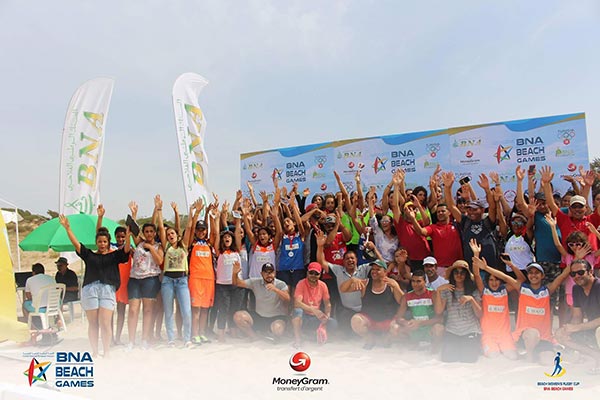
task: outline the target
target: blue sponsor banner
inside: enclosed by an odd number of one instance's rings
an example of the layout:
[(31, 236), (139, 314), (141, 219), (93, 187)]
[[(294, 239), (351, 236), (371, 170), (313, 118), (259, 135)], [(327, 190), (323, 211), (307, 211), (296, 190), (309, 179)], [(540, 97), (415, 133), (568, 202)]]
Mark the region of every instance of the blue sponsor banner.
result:
[(338, 172), (345, 187), (350, 191), (356, 190), (354, 177), (357, 171), (361, 170), (361, 181), (365, 193), (370, 186), (375, 186), (380, 197), (396, 169), (403, 169), (406, 173), (406, 187), (427, 186), (429, 178), (438, 165), (444, 170), (454, 170), (458, 179), (464, 176), (471, 176), (475, 182), (480, 173), (498, 172), (508, 199), (513, 200), (516, 181), (515, 172), (517, 164), (527, 170), (531, 164), (537, 167), (539, 181), (539, 166), (551, 165), (556, 174), (555, 189), (564, 193), (571, 185), (560, 178), (569, 175), (577, 176), (580, 164), (588, 168), (589, 162), (584, 113), (562, 115), (444, 129), (339, 141), (251, 153), (241, 154), (241, 187), (246, 189), (246, 182), (251, 182), (257, 191), (273, 192), (273, 177), (288, 188), (297, 183), (300, 191), (307, 188), (313, 193), (336, 192), (338, 188), (333, 175), (334, 170)]

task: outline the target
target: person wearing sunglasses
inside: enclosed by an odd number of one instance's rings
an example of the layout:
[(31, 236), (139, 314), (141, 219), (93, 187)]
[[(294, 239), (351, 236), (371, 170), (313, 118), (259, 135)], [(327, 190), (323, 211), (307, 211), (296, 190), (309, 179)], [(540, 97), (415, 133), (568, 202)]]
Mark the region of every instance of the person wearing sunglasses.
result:
[[(595, 367), (588, 372), (596, 375), (600, 374), (600, 279), (594, 277), (593, 272), (592, 265), (585, 260), (577, 259), (571, 263), (570, 277), (574, 279), (576, 285), (573, 290), (573, 309), (571, 322), (561, 327), (556, 333), (557, 340), (563, 345), (567, 347), (578, 351), (582, 354), (591, 356), (595, 362)], [(584, 323), (584, 317), (588, 319)]]
[[(561, 262), (560, 267), (564, 269), (566, 265), (570, 265), (575, 259), (584, 259), (593, 267), (597, 265), (600, 260), (600, 251), (593, 252), (591, 246), (585, 233), (579, 231), (575, 231), (568, 235), (566, 239), (566, 246), (563, 246), (558, 237), (556, 220), (550, 216), (546, 216), (546, 220), (551, 227), (553, 236), (553, 241), (557, 249), (561, 255)], [(560, 326), (569, 321), (572, 310), (573, 302), (572, 292), (576, 282), (569, 276), (561, 287), (559, 302), (559, 322)], [(594, 226), (588, 222), (585, 226), (592, 232), (598, 232)]]
[(295, 340), (293, 346), (299, 349), (302, 339), (302, 330), (318, 331), (327, 328), (335, 329), (337, 326), (337, 321), (331, 318), (331, 304), (329, 291), (326, 284), (320, 279), (322, 271), (322, 266), (317, 262), (311, 262), (307, 268), (307, 277), (298, 283), (294, 294), (294, 308), (292, 316), (292, 323)]

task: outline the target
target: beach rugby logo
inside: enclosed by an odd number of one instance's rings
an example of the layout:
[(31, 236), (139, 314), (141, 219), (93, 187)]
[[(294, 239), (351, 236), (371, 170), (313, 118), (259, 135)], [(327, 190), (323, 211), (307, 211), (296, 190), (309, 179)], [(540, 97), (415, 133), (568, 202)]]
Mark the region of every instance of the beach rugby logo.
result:
[(300, 372), (304, 372), (310, 367), (311, 361), (310, 357), (306, 353), (302, 352), (298, 352), (290, 357), (289, 364), (291, 368), (295, 371)]

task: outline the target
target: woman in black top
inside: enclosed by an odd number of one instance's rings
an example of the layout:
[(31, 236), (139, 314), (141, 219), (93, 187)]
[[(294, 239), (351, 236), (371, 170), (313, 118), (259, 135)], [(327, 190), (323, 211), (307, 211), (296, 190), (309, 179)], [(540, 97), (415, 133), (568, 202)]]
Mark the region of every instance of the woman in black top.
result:
[(110, 343), (112, 336), (111, 321), (116, 301), (115, 293), (120, 285), (119, 263), (124, 263), (128, 261), (128, 255), (130, 248), (130, 233), (127, 227), (124, 247), (112, 252), (110, 248), (110, 234), (105, 230), (99, 230), (96, 234), (96, 241), (97, 251), (93, 252), (80, 243), (71, 229), (68, 219), (64, 215), (60, 215), (59, 219), (77, 253), (85, 263), (85, 271), (81, 297), (81, 303), (89, 323), (88, 336), (94, 357), (98, 354), (98, 336), (101, 329), (104, 354), (105, 358), (109, 355)]

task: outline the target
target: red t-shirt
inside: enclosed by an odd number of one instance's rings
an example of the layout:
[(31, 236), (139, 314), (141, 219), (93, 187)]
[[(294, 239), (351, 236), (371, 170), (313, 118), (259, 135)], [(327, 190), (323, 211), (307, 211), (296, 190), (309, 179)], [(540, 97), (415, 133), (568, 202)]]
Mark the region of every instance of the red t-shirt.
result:
[(450, 223), (446, 224), (437, 223), (432, 225), (429, 225), (424, 228), (432, 239), (434, 251), (434, 256), (438, 262), (438, 265), (442, 267), (447, 267), (452, 265), (457, 260), (463, 259), (462, 244), (460, 233), (454, 224)]
[(573, 231), (582, 231), (588, 238), (588, 240), (594, 251), (599, 249), (596, 236), (591, 232), (589, 230), (585, 224), (588, 222), (592, 223), (596, 228), (600, 223), (600, 217), (595, 211), (593, 214), (585, 216), (580, 220), (576, 220), (566, 214), (559, 209), (556, 216), (558, 226), (562, 236), (562, 245), (567, 249), (566, 239)]
[[(294, 294), (294, 298), (312, 307), (320, 309), (321, 307), (321, 302), (324, 300), (329, 300), (330, 296), (326, 285), (322, 280), (317, 281), (317, 285), (314, 287), (310, 286), (306, 277), (300, 281), (297, 285)], [(308, 315), (314, 315), (310, 312), (306, 312)]]
[[(325, 260), (330, 263), (338, 265), (343, 266), (343, 257), (347, 250), (346, 243), (343, 239), (343, 235), (341, 232), (337, 232), (334, 241), (329, 245), (327, 245), (323, 248)], [(331, 279), (332, 277), (330, 274), (323, 271), (322, 279)]]
[(411, 223), (406, 221), (402, 218), (400, 218), (399, 222), (394, 224), (398, 237), (400, 245), (406, 248), (408, 252), (409, 259), (414, 260), (422, 260), (431, 254), (429, 246), (426, 238), (417, 233)]

